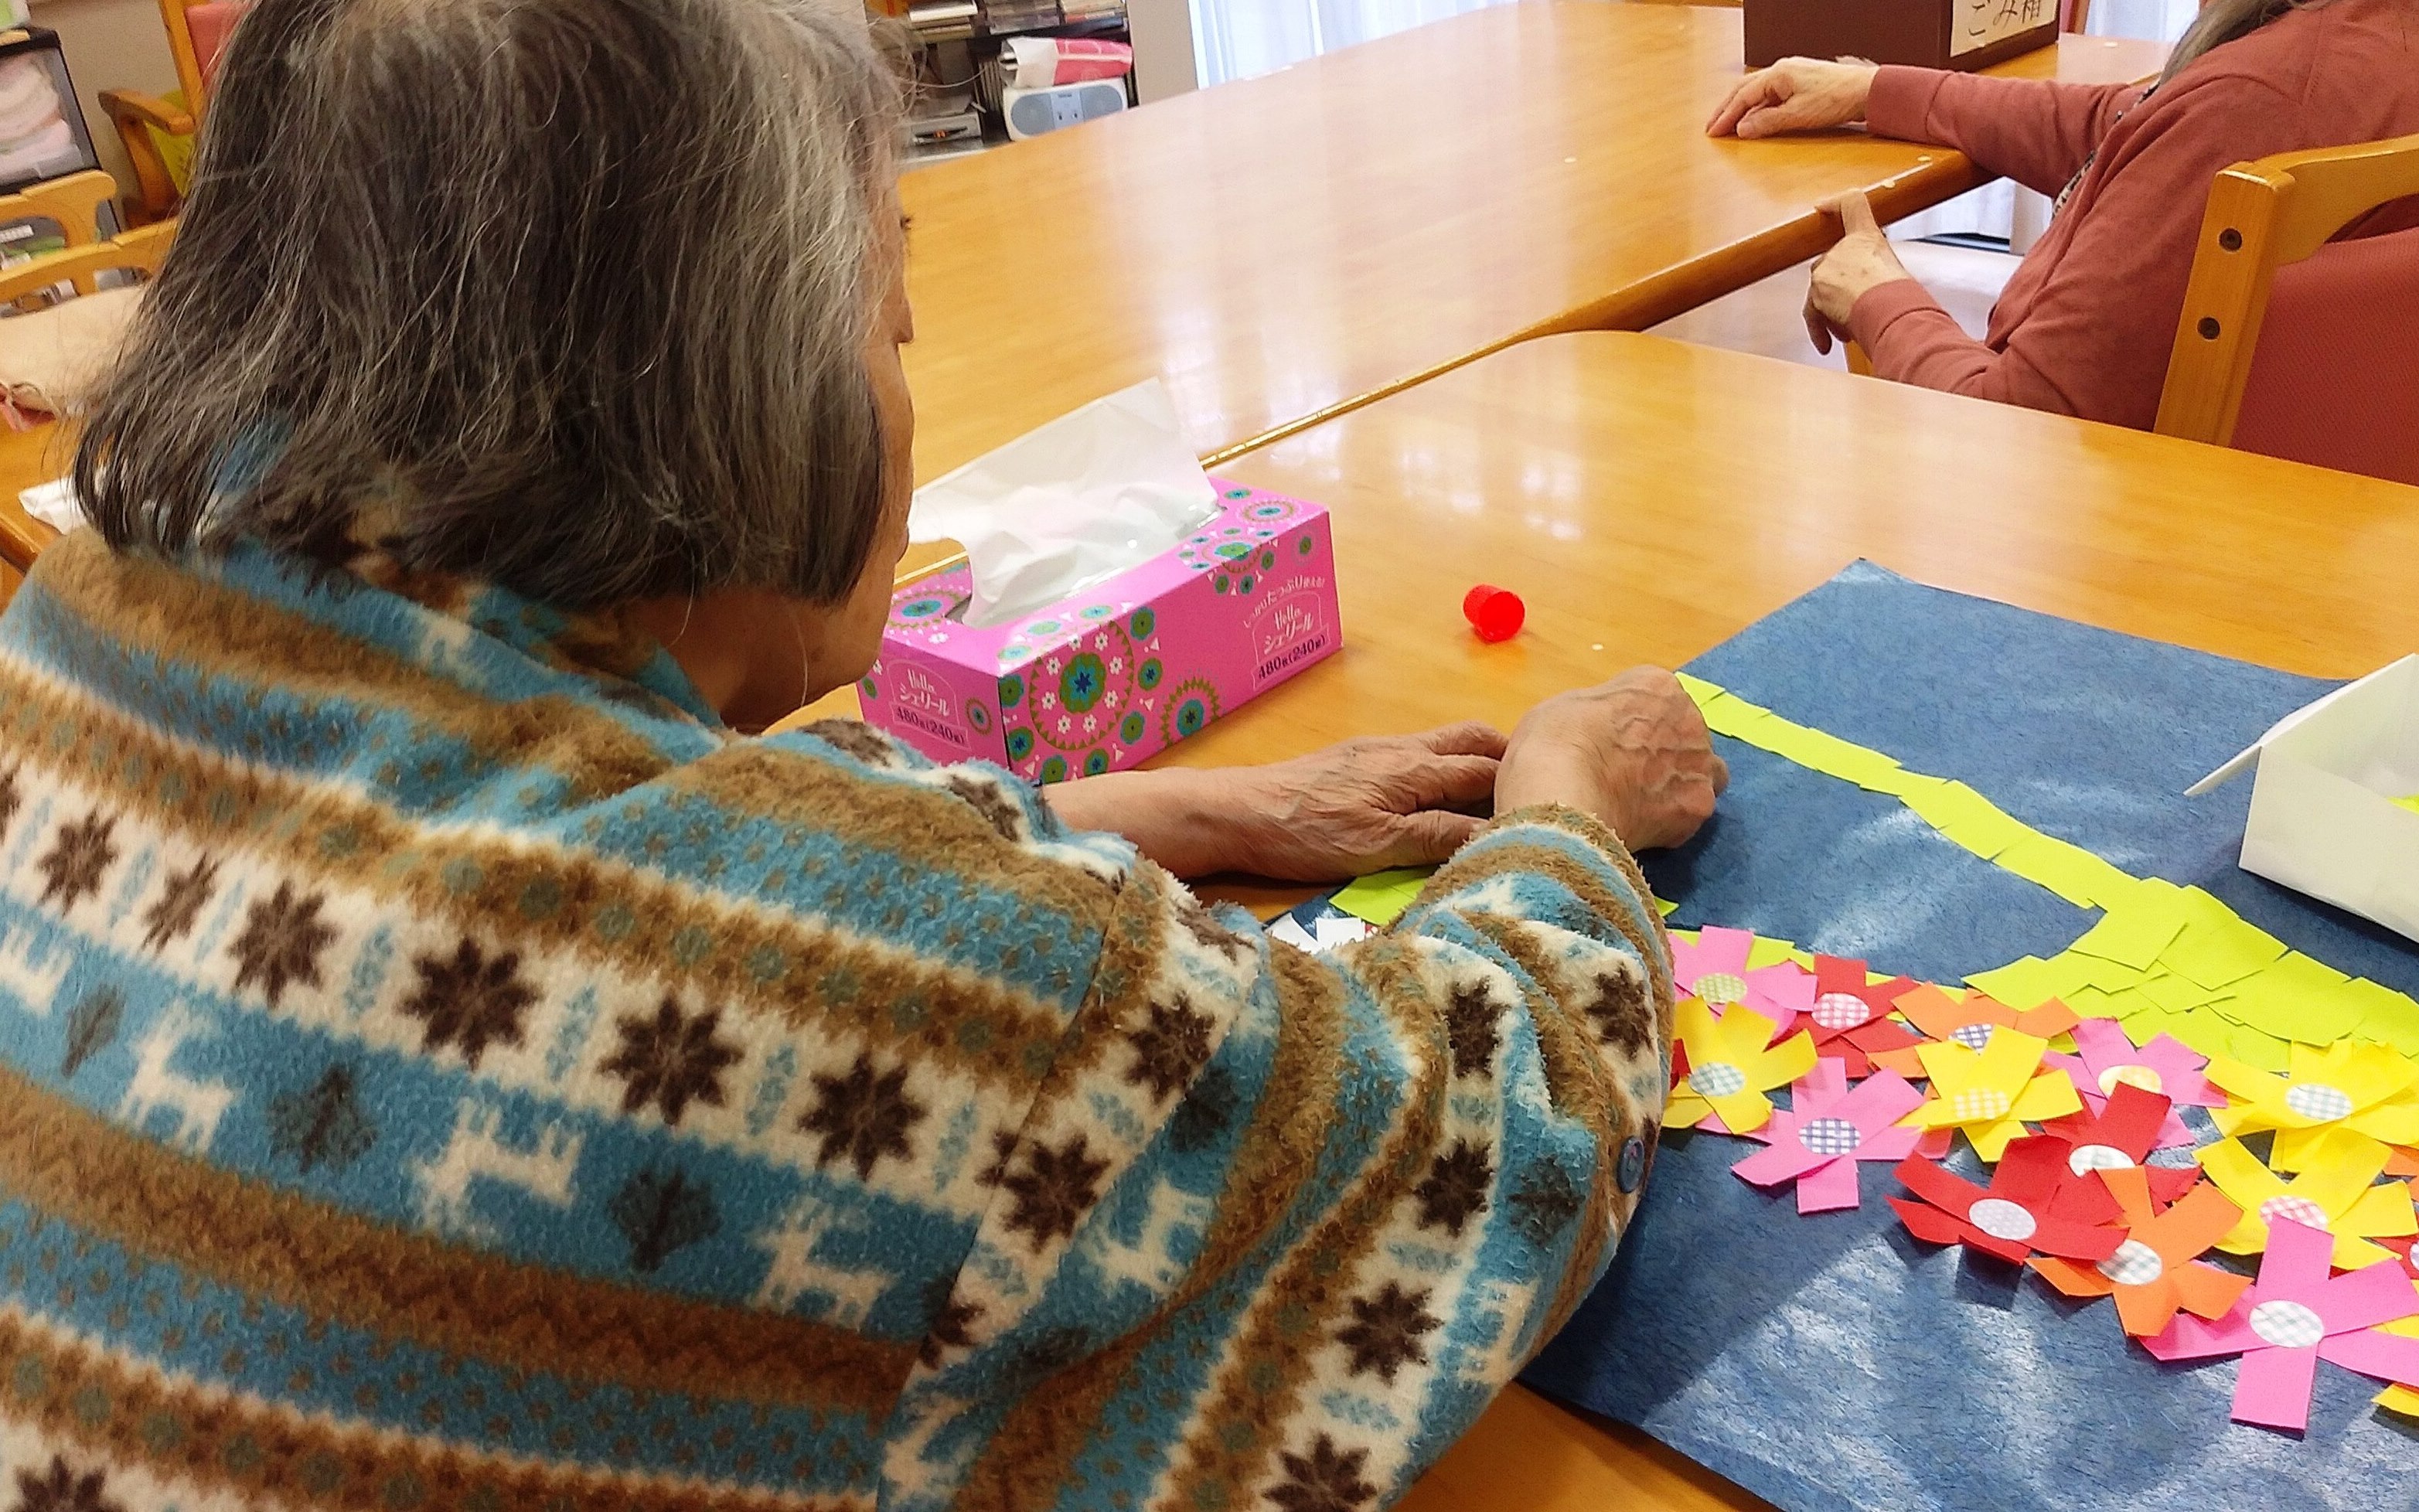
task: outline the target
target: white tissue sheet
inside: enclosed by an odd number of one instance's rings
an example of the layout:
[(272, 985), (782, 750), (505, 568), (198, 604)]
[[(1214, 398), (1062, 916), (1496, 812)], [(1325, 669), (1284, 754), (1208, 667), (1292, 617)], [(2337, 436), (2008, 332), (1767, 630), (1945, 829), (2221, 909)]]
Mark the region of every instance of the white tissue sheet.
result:
[(64, 477), (20, 490), (20, 501), (27, 514), (63, 532), (71, 532), (86, 523), (81, 501), (73, 489), (72, 479)]
[(917, 490), (910, 515), (910, 538), (919, 543), (952, 538), (967, 549), (974, 590), (963, 621), (976, 628), (1002, 625), (1086, 590), (1173, 548), (1216, 515), (1217, 494), (1179, 429), (1172, 401), (1155, 378), (1084, 406)]

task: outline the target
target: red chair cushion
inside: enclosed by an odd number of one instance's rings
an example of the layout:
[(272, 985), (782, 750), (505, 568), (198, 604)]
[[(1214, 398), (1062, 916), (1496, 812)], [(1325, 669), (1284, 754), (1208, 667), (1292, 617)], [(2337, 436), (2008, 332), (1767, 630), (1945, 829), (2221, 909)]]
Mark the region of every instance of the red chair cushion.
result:
[(2310, 258), (2277, 270), (2233, 440), (2238, 448), (2419, 486), (2419, 228), (2328, 244)]
[(233, 30), (251, 5), (251, 0), (209, 0), (206, 3), (188, 6), (184, 12), (206, 95), (213, 88), (217, 68)]

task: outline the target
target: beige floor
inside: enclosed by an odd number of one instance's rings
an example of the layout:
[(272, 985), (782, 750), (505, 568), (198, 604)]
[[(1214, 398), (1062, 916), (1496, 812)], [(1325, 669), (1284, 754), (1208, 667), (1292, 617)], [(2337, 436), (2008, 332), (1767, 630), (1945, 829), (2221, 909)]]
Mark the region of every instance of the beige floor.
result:
[[(1781, 273), (1653, 328), (1654, 334), (1824, 367), (1842, 369), (1845, 363), (1837, 346), (1828, 357), (1816, 353), (1806, 334), (1802, 316), (1809, 264)], [(1980, 339), (1986, 331), (1991, 309), (2019, 260), (2011, 255), (1910, 240), (1896, 247), (1910, 273), (1927, 285), (1964, 328)]]

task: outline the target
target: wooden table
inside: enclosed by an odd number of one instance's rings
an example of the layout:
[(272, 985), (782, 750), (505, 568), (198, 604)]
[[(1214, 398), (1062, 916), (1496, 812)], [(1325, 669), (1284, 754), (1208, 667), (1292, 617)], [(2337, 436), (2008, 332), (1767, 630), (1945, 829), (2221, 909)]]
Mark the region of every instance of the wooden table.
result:
[[(1530, 0), (1443, 20), (1268, 75), (1168, 100), (1124, 116), (906, 174), (901, 194), (913, 220), (909, 273), (918, 333), (905, 359), (920, 414), (916, 471), (924, 481), (1095, 397), (1155, 375), (1167, 382), (1190, 440), (1210, 458), (1525, 336), (1563, 329), (1638, 330), (1816, 255), (1835, 237), (1813, 206), (1851, 189), (1872, 191), (1885, 221), (1922, 209), (1984, 180), (1961, 154), (1848, 133), (1758, 143), (1706, 139), (1703, 125), (1744, 69), (1737, 10), (1579, 0)], [(2107, 83), (2153, 73), (2165, 54), (2158, 44), (2072, 38), (1994, 71)]]
[(24, 513), (18, 497), (20, 490), (65, 474), (72, 463), (72, 431), (54, 424), (41, 424), (23, 432), (0, 428), (0, 602), (15, 586), (21, 567), (27, 564), (58, 532)]
[[(917, 473), (924, 481), (1085, 402), (1155, 374), (1167, 380), (1191, 440), (1212, 459), (1527, 336), (1563, 329), (1639, 329), (1807, 258), (1833, 239), (1814, 204), (1849, 189), (1872, 191), (1886, 220), (1915, 212), (1983, 181), (1961, 154), (1848, 133), (1757, 144), (1705, 139), (1701, 127), (1743, 68), (1736, 10), (1582, 0), (1529, 0), (1456, 17), (1258, 78), (1172, 99), (1125, 116), (905, 175), (901, 196), (912, 218), (910, 277), (919, 333), (906, 359), (919, 410)], [(50, 428), (0, 435), (0, 555), (25, 562), (52, 533), (17, 508), (16, 490), (64, 471), (68, 445)], [(2072, 37), (1993, 71), (2103, 83), (2154, 72), (2164, 52), (2157, 44)]]
[[(1410, 730), (1472, 715), (1508, 725), (1537, 698), (1644, 660), (1676, 666), (1864, 557), (1924, 581), (2107, 627), (2317, 675), (2363, 673), (2419, 645), (2419, 489), (1969, 399), (1636, 334), (1589, 333), (1528, 342), (1243, 457), (1222, 471), (1236, 479), (1324, 502), (1333, 510), (1346, 648), (1168, 753), (1188, 765), (1258, 762), (1298, 753), (1353, 733)], [(1515, 1387), (1403, 1504), (1415, 1511), (1586, 1512), (1760, 1507), (1758, 1500), (1630, 1430), (1608, 1427)], [(1459, 618), (1461, 594), (1481, 579), (1523, 594), (1529, 626), (1509, 643), (1482, 645)], [(1253, 902), (1280, 893), (1216, 889)]]

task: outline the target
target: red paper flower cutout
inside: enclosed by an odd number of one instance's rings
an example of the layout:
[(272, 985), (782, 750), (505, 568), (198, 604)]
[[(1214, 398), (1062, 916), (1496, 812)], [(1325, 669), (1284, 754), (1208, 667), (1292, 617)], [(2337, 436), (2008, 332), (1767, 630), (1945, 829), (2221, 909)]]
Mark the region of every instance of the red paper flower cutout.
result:
[(1806, 1016), (1819, 1057), (1841, 1060), (1850, 1079), (1866, 1077), (1874, 1069), (1869, 1057), (1879, 1052), (1911, 1051), (1921, 1038), (1889, 1016), (1895, 999), (1918, 985), (1903, 975), (1882, 983), (1869, 983), (1870, 972), (1866, 962), (1817, 955), (1814, 974), (1816, 995)]
[(2094, 1170), (2142, 1169), (2147, 1177), (2149, 1193), (2162, 1204), (2174, 1202), (2201, 1181), (2201, 1173), (2196, 1165), (2180, 1167), (2148, 1166), (2146, 1163), (2171, 1111), (2171, 1099), (2129, 1084), (2119, 1084), (2097, 1113), (2086, 1112), (2042, 1122), (2042, 1134), (2067, 1143), (2066, 1165), (2075, 1180), (2068, 1190), (2082, 1190), (2081, 1180)]
[(2103, 1182), (2088, 1183), (2100, 1196), (2096, 1204), (2084, 1195), (2085, 1183), (2072, 1182), (2066, 1162), (2069, 1146), (2059, 1139), (2030, 1136), (2011, 1141), (1985, 1189), (1916, 1155), (1902, 1162), (1893, 1172), (1918, 1200), (1897, 1197), (1888, 1199), (1912, 1235), (1935, 1244), (1960, 1243), (2020, 1265), (2035, 1253), (2095, 1262), (2113, 1257), (2125, 1240), (2124, 1232), (2110, 1226), (2122, 1214)]

